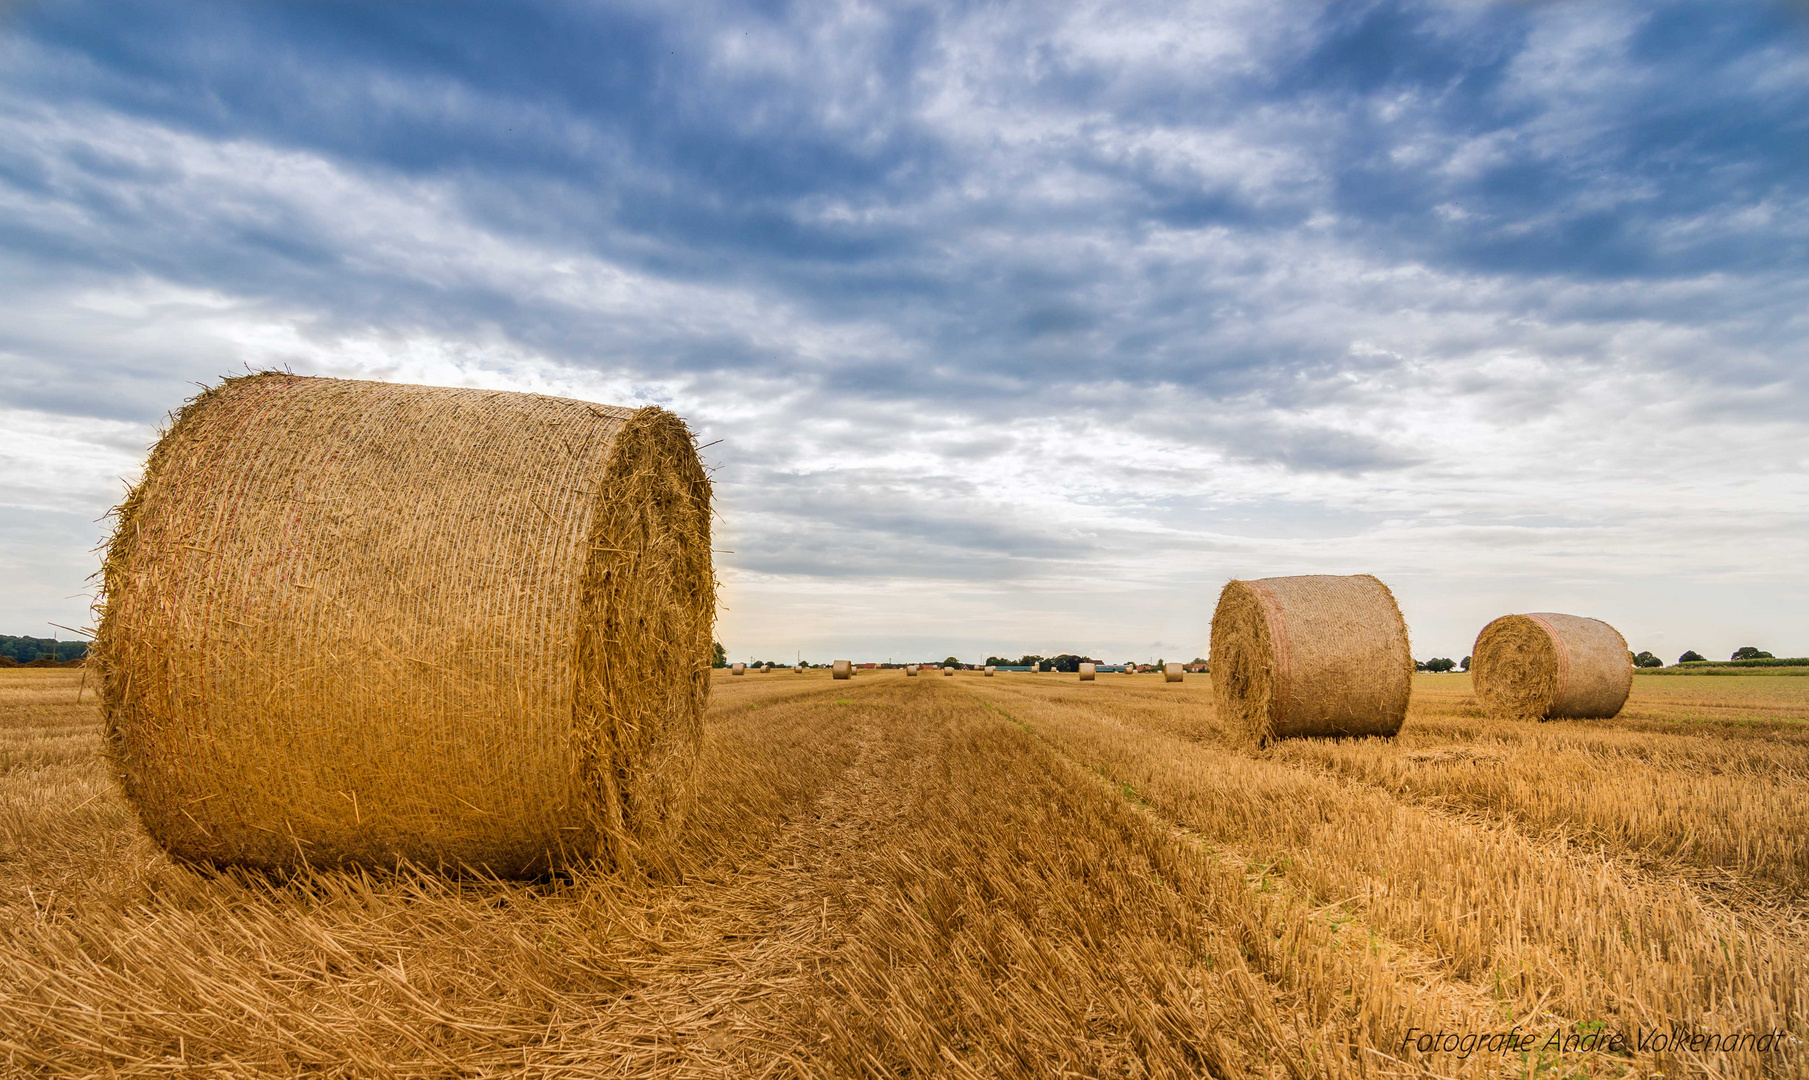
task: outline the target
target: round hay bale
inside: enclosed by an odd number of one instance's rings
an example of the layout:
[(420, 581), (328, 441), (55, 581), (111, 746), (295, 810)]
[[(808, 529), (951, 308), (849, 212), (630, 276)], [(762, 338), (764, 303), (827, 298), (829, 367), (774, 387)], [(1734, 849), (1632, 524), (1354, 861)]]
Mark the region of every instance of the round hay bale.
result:
[(746, 664), (742, 662), (736, 662), (730, 665), (730, 673), (734, 676), (741, 676), (746, 674)]
[(851, 661), (845, 660), (835, 660), (832, 666), (832, 678), (836, 680), (844, 680), (851, 679), (853, 672), (853, 667)]
[(946, 677), (952, 677), (955, 673), (955, 668), (951, 666), (945, 666), (942, 670), (943, 675)]
[(993, 677), (995, 674), (995, 665), (987, 665), (984, 669), (984, 675), (987, 677)]
[(520, 877), (598, 862), (619, 868), (664, 857), (686, 806), (709, 684), (715, 593), (709, 541), (711, 487), (684, 422), (659, 408), (626, 409), (536, 395), (263, 374), (227, 380), (186, 403), (118, 512), (104, 567), (104, 604), (97, 645), (108, 762), (151, 836), (181, 859), (266, 868), (419, 865)]
[(1211, 626), (1212, 681), (1217, 715), (1232, 733), (1256, 746), (1283, 737), (1395, 735), (1405, 718), (1414, 667), (1405, 624), (1393, 595), (1376, 577), (1315, 575), (1228, 582), (1221, 594)]
[(802, 674), (807, 670), (806, 665), (800, 663), (795, 666), (794, 671), (795, 673)]
[(1178, 683), (1184, 681), (1184, 666), (1179, 663), (1170, 662), (1165, 664), (1163, 671), (1165, 683)]
[(905, 667), (905, 672), (906, 676), (914, 677), (918, 675), (918, 665), (914, 664), (907, 664)]
[(1502, 719), (1611, 718), (1623, 708), (1632, 686), (1633, 672), (1625, 640), (1611, 625), (1596, 619), (1554, 613), (1503, 616), (1489, 623), (1478, 636), (1473, 650), (1472, 671), (1477, 696), (1490, 716)]
[(773, 666), (771, 663), (767, 663), (762, 666), (761, 671), (763, 673), (771, 673), (773, 670)]
[(1079, 681), (1096, 681), (1096, 665), (1092, 663), (1082, 663), (1078, 665)]

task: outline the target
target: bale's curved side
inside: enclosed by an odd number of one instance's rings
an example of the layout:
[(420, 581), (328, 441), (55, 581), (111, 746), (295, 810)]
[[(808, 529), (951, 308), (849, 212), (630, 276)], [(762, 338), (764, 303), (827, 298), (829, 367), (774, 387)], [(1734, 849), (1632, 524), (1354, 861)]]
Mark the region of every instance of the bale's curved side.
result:
[(947, 677), (952, 677), (955, 673), (955, 668), (945, 666), (942, 670), (943, 675)]
[(852, 679), (853, 669), (851, 662), (847, 660), (835, 660), (832, 666), (832, 678), (836, 680), (843, 680)]
[(918, 675), (918, 665), (912, 664), (907, 664), (905, 667), (905, 675), (914, 677)]
[(1163, 671), (1165, 682), (1176, 683), (1184, 681), (1184, 666), (1178, 663), (1166, 663)]
[(1252, 745), (1283, 737), (1395, 735), (1404, 720), (1414, 671), (1405, 623), (1390, 590), (1372, 575), (1314, 575), (1228, 582), (1221, 595), (1211, 626), (1211, 668), (1216, 712), (1231, 733)]
[(984, 675), (987, 677), (994, 677), (996, 669), (994, 665), (986, 665), (984, 669)]
[(1557, 613), (1534, 613), (1499, 617), (1486, 626), (1475, 641), (1471, 668), (1477, 695), (1488, 714), (1499, 719), (1611, 718), (1623, 707), (1632, 687), (1632, 667), (1624, 639), (1612, 626), (1600, 620)]
[(1078, 665), (1078, 673), (1080, 681), (1096, 681), (1096, 665), (1091, 663), (1082, 663)]
[(746, 670), (746, 664), (741, 662), (735, 662), (730, 665), (730, 674), (733, 676), (741, 676), (745, 674)]
[(334, 864), (467, 866), (506, 876), (535, 874), (600, 858), (619, 865), (665, 844), (683, 811), (706, 698), (715, 591), (709, 551), (709, 486), (684, 423), (659, 409), (629, 410), (532, 395), (269, 375), (230, 379), (187, 404), (151, 454), (142, 480), (119, 509), (105, 567), (98, 651), (109, 763), (151, 835), (180, 858), (272, 868)]

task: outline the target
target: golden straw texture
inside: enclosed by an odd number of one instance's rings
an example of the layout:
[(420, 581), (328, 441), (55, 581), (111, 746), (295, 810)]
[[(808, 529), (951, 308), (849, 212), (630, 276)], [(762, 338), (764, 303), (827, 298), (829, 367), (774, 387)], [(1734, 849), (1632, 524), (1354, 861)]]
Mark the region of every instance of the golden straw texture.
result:
[(1166, 683), (1178, 683), (1184, 681), (1184, 666), (1179, 663), (1171, 662), (1164, 665), (1163, 673)]
[(952, 677), (955, 673), (955, 668), (946, 666), (942, 670), (944, 677)]
[(1596, 619), (1553, 613), (1502, 616), (1486, 626), (1475, 641), (1472, 664), (1475, 691), (1489, 715), (1499, 719), (1610, 718), (1619, 713), (1632, 688), (1632, 668), (1625, 640), (1611, 625)]
[(1078, 667), (1079, 681), (1096, 681), (1096, 665), (1092, 663), (1080, 663)]
[(744, 675), (746, 671), (746, 664), (741, 662), (737, 662), (730, 665), (730, 672), (732, 676), (740, 676)]
[(836, 680), (844, 680), (851, 679), (853, 672), (852, 661), (844, 660), (835, 660), (832, 666), (832, 678)]
[(526, 877), (598, 859), (615, 866), (661, 857), (684, 809), (707, 694), (715, 593), (709, 541), (710, 487), (683, 421), (657, 408), (632, 410), (533, 395), (262, 374), (228, 380), (189, 401), (151, 453), (143, 479), (119, 509), (105, 567), (98, 646), (108, 760), (150, 834), (179, 858), (260, 867), (417, 864)]
[(905, 667), (905, 675), (914, 677), (918, 675), (919, 670), (918, 665), (912, 664), (907, 664)]
[(995, 674), (995, 665), (987, 665), (984, 669), (984, 675), (987, 677), (993, 677)]
[(1374, 576), (1315, 575), (1229, 582), (1222, 592), (1211, 627), (1212, 679), (1217, 716), (1241, 739), (1256, 746), (1283, 737), (1395, 735), (1405, 718), (1414, 667), (1405, 624), (1390, 590)]

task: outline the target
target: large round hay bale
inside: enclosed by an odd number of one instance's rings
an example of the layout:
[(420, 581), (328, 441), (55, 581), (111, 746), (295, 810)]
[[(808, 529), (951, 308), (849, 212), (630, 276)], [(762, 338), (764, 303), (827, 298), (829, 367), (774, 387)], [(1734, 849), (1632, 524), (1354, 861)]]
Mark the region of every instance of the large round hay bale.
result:
[(104, 568), (104, 606), (97, 645), (108, 761), (151, 836), (180, 858), (263, 867), (415, 864), (525, 877), (596, 861), (619, 867), (664, 853), (683, 813), (709, 688), (714, 591), (709, 538), (711, 488), (684, 422), (659, 408), (625, 409), (535, 395), (264, 374), (228, 380), (189, 401), (151, 453), (142, 479), (119, 509)]
[(914, 677), (918, 675), (919, 671), (918, 665), (914, 664), (907, 664), (905, 667), (905, 672), (906, 676)]
[(955, 668), (951, 666), (945, 666), (942, 670), (943, 675), (946, 677), (952, 677), (955, 673)]
[(853, 667), (851, 661), (845, 660), (835, 660), (832, 666), (832, 678), (836, 680), (844, 680), (851, 679), (853, 672)]
[(1395, 735), (1405, 718), (1414, 667), (1405, 624), (1393, 595), (1376, 577), (1313, 575), (1229, 582), (1223, 590), (1212, 620), (1210, 644), (1215, 706), (1219, 718), (1234, 735), (1254, 745), (1284, 737)]
[(742, 662), (736, 662), (730, 665), (730, 672), (732, 676), (743, 676), (746, 672), (746, 664)]
[(800, 662), (794, 667), (794, 673), (802, 674), (807, 670), (806, 665)]
[(1488, 624), (1476, 639), (1471, 667), (1477, 696), (1490, 716), (1506, 719), (1609, 718), (1619, 713), (1630, 692), (1633, 674), (1625, 639), (1611, 625), (1596, 619), (1553, 613), (1502, 616)]
[(1096, 665), (1092, 663), (1080, 663), (1078, 666), (1079, 681), (1096, 681)]
[(985, 677), (994, 677), (995, 675), (996, 665), (985, 665), (984, 672)]
[(1171, 662), (1164, 665), (1163, 671), (1165, 683), (1178, 683), (1184, 681), (1184, 666), (1179, 663)]

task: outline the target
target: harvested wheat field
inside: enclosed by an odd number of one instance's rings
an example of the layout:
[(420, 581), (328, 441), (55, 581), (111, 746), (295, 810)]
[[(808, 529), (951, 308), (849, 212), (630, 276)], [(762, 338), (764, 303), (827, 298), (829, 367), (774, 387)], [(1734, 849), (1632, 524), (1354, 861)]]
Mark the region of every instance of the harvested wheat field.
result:
[[(1168, 685), (1160, 674), (1091, 683), (959, 676), (925, 681), (887, 670), (842, 683), (821, 669), (784, 683), (716, 675), (698, 758), (697, 801), (669, 863), (530, 883), (349, 870), (271, 877), (175, 864), (149, 841), (105, 770), (92, 682), (78, 669), (5, 669), (0, 678), (0, 1054), (11, 1075), (626, 1076), (1265, 1076), (1802, 1076), (1809, 1018), (1809, 679), (1744, 675), (1640, 679), (1615, 720), (1488, 720), (1464, 676), (1416, 676), (1409, 716), (1397, 739), (1287, 740), (1252, 750), (1215, 720), (1210, 677)], [(1469, 1053), (1418, 1048), (1494, 1037)], [(1751, 1036), (1730, 1052), (1705, 1036)]]

